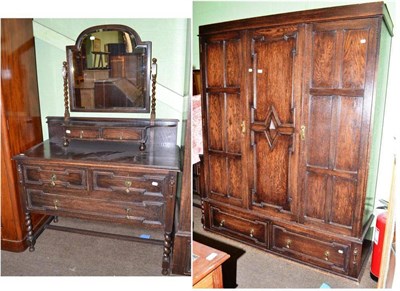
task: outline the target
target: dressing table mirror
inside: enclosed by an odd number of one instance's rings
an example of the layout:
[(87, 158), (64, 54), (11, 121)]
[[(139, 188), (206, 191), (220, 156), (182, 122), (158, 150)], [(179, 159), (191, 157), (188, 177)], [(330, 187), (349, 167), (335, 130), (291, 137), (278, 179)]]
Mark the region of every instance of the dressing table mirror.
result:
[[(63, 65), (64, 93), (64, 117), (56, 116), (47, 117), (49, 139), (15, 157), (19, 178), (19, 187), (21, 202), (25, 210), (25, 221), (27, 225), (29, 250), (34, 251), (37, 236), (46, 228), (162, 245), (162, 275), (169, 275), (173, 237), (174, 214), (177, 188), (177, 180), (180, 169), (179, 146), (177, 146), (177, 131), (178, 119), (156, 119), (156, 102), (155, 93), (157, 70), (156, 59), (152, 59), (151, 42), (141, 40), (137, 32), (127, 26), (119, 25), (106, 25), (92, 27), (85, 30), (78, 36), (75, 45), (66, 47), (67, 60)], [(148, 229), (159, 234), (154, 236), (136, 236), (85, 230), (62, 226), (57, 223), (58, 217), (62, 216), (127, 225), (133, 230)], [(149, 113), (150, 118), (72, 117), (69, 112), (100, 112)], [(31, 213), (39, 213), (49, 215), (49, 222), (36, 232), (32, 230)]]

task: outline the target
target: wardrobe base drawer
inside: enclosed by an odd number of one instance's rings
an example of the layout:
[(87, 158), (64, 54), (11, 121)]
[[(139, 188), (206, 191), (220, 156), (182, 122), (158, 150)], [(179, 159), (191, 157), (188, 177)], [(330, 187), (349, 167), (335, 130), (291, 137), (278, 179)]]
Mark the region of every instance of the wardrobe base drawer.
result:
[(250, 243), (265, 247), (268, 245), (267, 226), (268, 223), (249, 218), (245, 218), (241, 215), (237, 215), (233, 212), (225, 211), (217, 207), (210, 206), (209, 210), (211, 226), (209, 227), (212, 229), (234, 237), (247, 243)]
[(350, 245), (341, 244), (334, 241), (328, 241), (318, 238), (308, 236), (291, 231), (281, 226), (273, 225), (272, 229), (271, 250), (280, 254), (306, 262), (327, 269), (342, 273), (347, 273), (349, 256)]

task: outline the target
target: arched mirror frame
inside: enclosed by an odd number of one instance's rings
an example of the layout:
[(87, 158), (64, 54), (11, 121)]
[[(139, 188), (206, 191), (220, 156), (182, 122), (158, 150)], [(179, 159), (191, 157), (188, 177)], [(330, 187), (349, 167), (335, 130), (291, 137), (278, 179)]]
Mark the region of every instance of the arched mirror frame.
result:
[[(65, 110), (66, 115), (70, 115), (68, 111), (81, 112), (119, 112), (142, 113), (149, 113), (150, 111), (151, 86), (152, 50), (152, 43), (149, 41), (142, 41), (137, 32), (128, 26), (112, 24), (110, 25), (100, 25), (91, 27), (83, 31), (78, 37), (74, 46), (67, 46), (67, 73), (69, 97), (69, 106), (67, 105), (68, 99), (65, 102)], [(145, 90), (146, 96), (144, 96), (144, 107), (123, 107), (101, 108), (95, 108), (91, 109), (79, 108), (76, 107), (75, 90), (74, 62), (74, 54), (81, 51), (83, 41), (92, 34), (101, 31), (119, 31), (133, 35), (136, 43), (136, 47), (142, 47), (147, 51), (146, 60), (146, 68), (145, 72), (146, 86)]]

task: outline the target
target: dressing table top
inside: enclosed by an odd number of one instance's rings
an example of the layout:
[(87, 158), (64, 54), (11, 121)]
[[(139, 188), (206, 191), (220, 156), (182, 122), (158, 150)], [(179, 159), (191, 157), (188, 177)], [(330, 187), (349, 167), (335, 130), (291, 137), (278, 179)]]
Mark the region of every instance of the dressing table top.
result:
[(179, 146), (167, 146), (157, 145), (153, 147), (149, 147), (144, 151), (139, 151), (137, 144), (130, 142), (123, 142), (125, 143), (103, 141), (103, 142), (83, 140), (72, 140), (68, 147), (63, 147), (61, 140), (52, 139), (48, 139), (25, 152), (15, 157), (16, 160), (30, 159), (39, 160), (45, 160), (50, 163), (65, 162), (91, 164), (114, 164), (120, 167), (125, 165), (130, 166), (157, 168), (180, 171), (179, 150)]

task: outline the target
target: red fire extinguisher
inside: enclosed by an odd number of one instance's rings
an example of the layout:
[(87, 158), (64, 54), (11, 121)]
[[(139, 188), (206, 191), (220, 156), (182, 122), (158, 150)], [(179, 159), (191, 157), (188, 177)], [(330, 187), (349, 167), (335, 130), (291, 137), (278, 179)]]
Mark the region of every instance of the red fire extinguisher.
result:
[[(371, 265), (371, 277), (376, 281), (379, 277), (380, 267), (381, 263), (382, 251), (383, 247), (386, 224), (387, 216), (387, 212), (385, 211), (377, 216), (376, 222), (376, 226), (373, 238), (373, 245)], [(387, 201), (381, 200), (379, 201), (385, 203), (385, 205), (377, 208), (380, 209), (387, 209)]]

